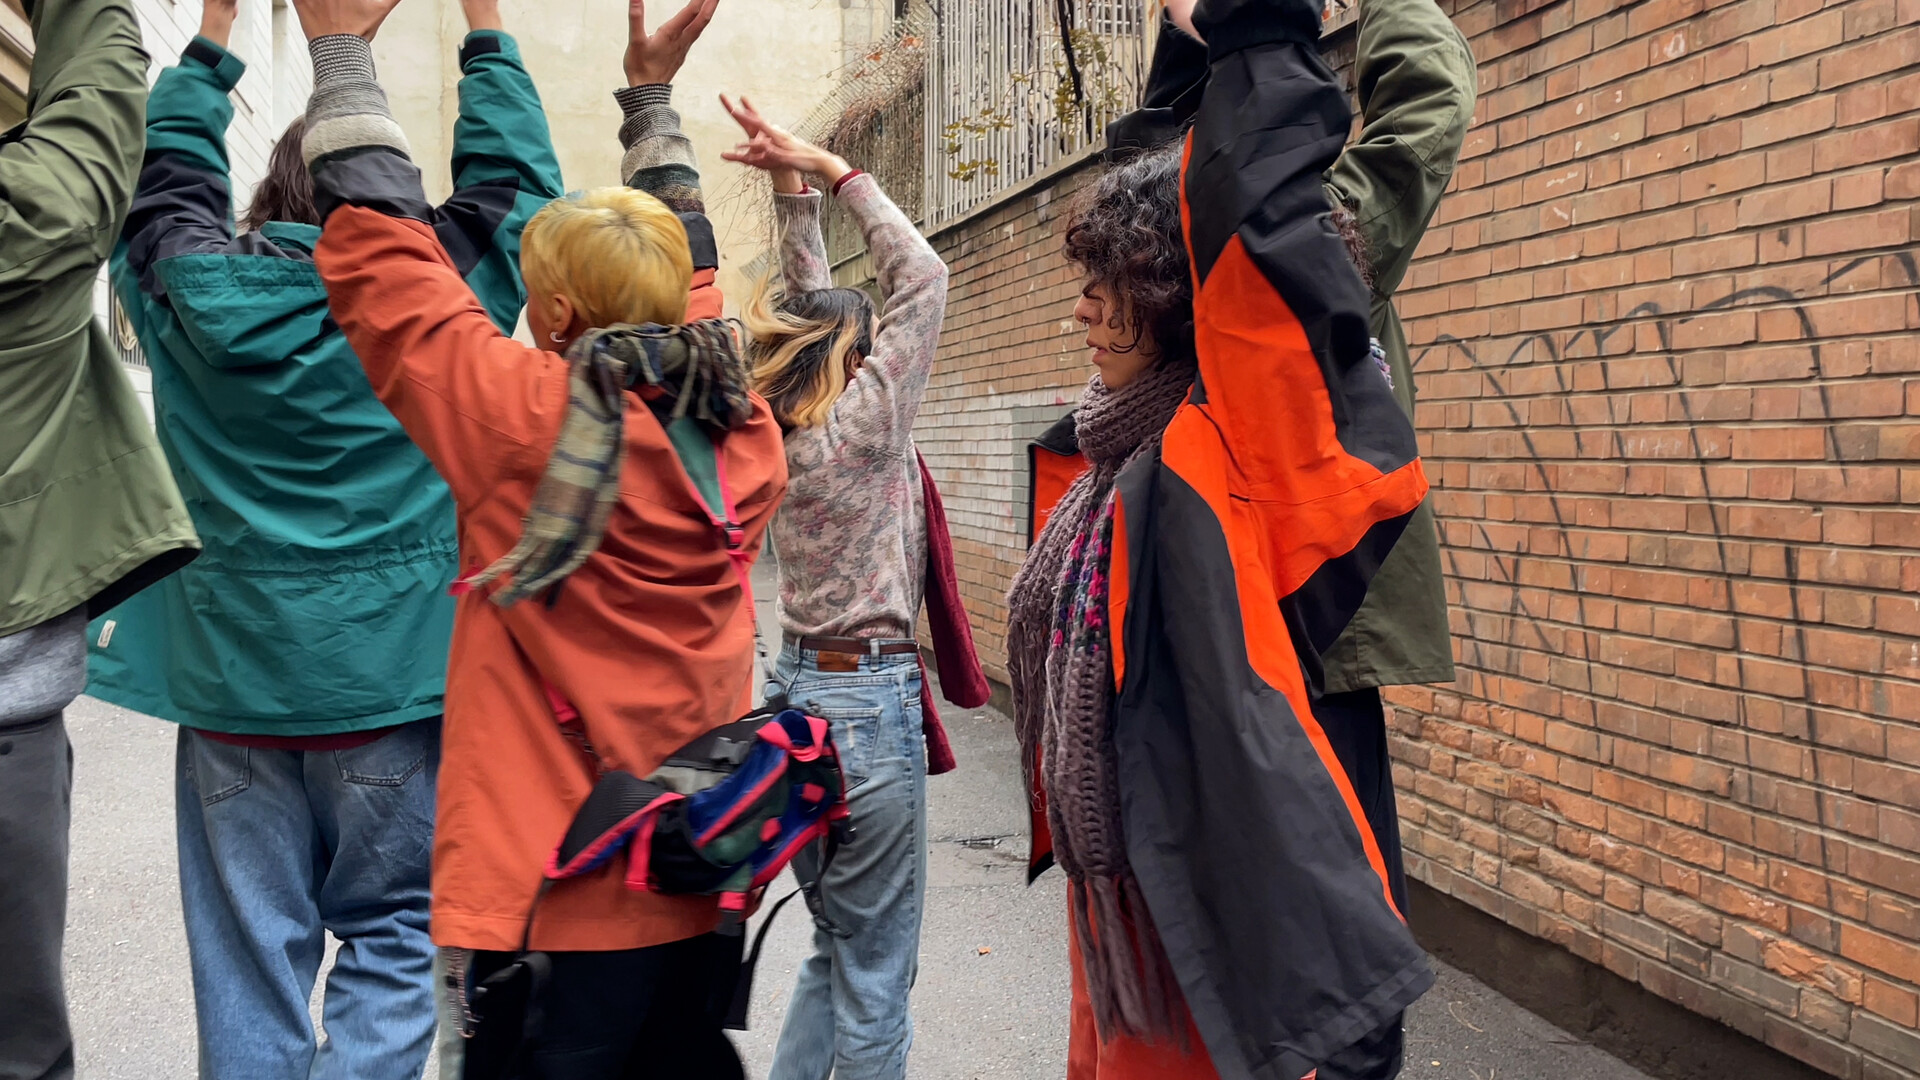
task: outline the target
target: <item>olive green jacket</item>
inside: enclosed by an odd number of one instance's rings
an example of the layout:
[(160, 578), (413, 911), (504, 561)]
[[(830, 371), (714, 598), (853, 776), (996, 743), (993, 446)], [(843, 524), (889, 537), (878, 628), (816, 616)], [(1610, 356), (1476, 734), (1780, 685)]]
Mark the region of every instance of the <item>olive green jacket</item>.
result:
[(144, 145), (147, 62), (130, 0), (26, 0), (36, 42), (26, 122), (0, 137), (0, 637), (36, 625), (84, 604), (96, 614), (192, 559), (199, 542), (139, 400), (94, 312), (97, 271), (115, 244), (130, 202)]
[[(1391, 301), (1448, 183), (1473, 114), (1477, 70), (1466, 39), (1432, 0), (1360, 0), (1355, 80), (1363, 127), (1325, 177), (1329, 198), (1353, 210), (1367, 245), (1372, 274), (1371, 330), (1385, 351), (1399, 402), (1413, 415), (1413, 380), (1405, 334)], [(1374, 578), (1361, 609), (1324, 657), (1327, 692), (1345, 692), (1369, 687), (1452, 681), (1454, 672), (1438, 538), (1429, 500), (1414, 513), (1404, 534)]]

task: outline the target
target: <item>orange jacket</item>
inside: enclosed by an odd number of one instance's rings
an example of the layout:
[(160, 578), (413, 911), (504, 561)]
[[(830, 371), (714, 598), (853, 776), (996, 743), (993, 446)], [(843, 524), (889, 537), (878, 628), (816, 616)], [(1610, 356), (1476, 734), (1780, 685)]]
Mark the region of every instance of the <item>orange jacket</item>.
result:
[[(581, 749), (562, 735), (542, 690), (549, 681), (582, 713), (588, 736), (608, 766), (646, 775), (686, 741), (736, 717), (752, 691), (753, 609), (663, 430), (636, 396), (628, 402), (621, 495), (598, 551), (568, 578), (553, 607), (535, 599), (502, 609), (477, 593), (459, 599), (450, 655), (433, 867), (432, 935), (439, 945), (488, 950), (516, 949), (546, 862), (595, 780), (593, 768)], [(315, 254), (336, 319), (363, 362), (375, 391), (445, 478), (455, 499), (462, 568), (469, 573), (511, 549), (561, 426), (569, 391), (567, 362), (499, 334), (426, 224), (348, 204), (332, 212)], [(531, 946), (549, 950), (618, 950), (682, 940), (714, 929), (715, 900), (627, 891), (623, 863), (556, 886), (542, 903)], [(787, 484), (782, 436), (764, 401), (756, 397), (753, 420), (724, 439), (726, 473), (750, 552), (755, 554)], [(690, 319), (718, 313), (719, 297), (705, 271), (697, 281)]]

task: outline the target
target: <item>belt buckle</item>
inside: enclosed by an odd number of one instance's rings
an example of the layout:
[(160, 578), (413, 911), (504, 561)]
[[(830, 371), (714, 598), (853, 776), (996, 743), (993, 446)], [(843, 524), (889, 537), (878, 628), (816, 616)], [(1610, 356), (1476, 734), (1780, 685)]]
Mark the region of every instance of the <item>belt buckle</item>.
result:
[(819, 651), (816, 658), (816, 666), (820, 671), (841, 673), (858, 671), (860, 667), (861, 654), (839, 651)]

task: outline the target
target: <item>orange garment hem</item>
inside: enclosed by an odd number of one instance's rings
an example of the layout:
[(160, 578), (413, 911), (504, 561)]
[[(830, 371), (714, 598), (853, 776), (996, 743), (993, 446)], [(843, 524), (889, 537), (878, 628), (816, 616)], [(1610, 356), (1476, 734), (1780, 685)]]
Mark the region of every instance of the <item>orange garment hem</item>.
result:
[[(536, 920), (531, 942), (533, 949), (567, 952), (615, 951), (650, 947), (696, 937), (714, 930), (719, 923), (717, 901), (710, 897), (673, 897), (694, 910), (661, 912), (642, 919), (629, 916), (604, 919), (559, 916), (550, 919), (544, 902)], [(523, 917), (436, 908), (431, 915), (430, 937), (437, 946), (488, 951), (517, 951), (525, 925)]]
[[(1184, 1051), (1176, 1044), (1154, 1044), (1123, 1035), (1105, 1043), (1100, 1040), (1087, 989), (1080, 947), (1069, 922), (1068, 934), (1071, 969), (1070, 1030), (1067, 1080), (1218, 1080), (1219, 1075), (1183, 1002), (1189, 1049)], [(1318, 1072), (1309, 1074), (1302, 1080), (1314, 1080)]]

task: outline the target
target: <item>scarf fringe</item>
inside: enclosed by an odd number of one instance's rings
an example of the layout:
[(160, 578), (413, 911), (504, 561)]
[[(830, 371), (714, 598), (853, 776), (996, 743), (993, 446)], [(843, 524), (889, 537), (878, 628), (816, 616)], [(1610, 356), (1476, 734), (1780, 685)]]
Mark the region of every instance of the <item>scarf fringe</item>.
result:
[(1153, 926), (1137, 881), (1129, 874), (1123, 877), (1102, 877), (1070, 882), (1071, 911), (1090, 1001), (1100, 1039), (1107, 1043), (1122, 1035), (1152, 1044), (1173, 1043), (1184, 1053), (1190, 1050), (1183, 995)]

